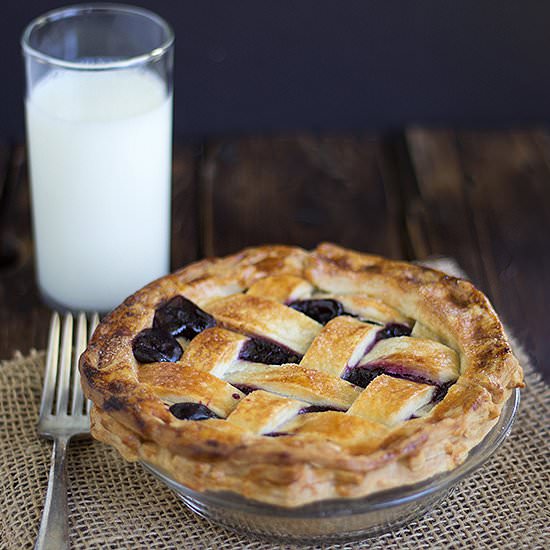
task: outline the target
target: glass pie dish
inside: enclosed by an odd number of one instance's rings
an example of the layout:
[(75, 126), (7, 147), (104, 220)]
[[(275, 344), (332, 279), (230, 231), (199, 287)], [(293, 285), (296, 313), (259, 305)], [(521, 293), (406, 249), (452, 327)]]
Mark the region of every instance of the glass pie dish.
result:
[(171, 479), (168, 475), (150, 464), (142, 462), (143, 467), (174, 491), (183, 502), (196, 514), (240, 533), (246, 532), (272, 540), (310, 543), (333, 542), (343, 542), (371, 537), (400, 527), (425, 514), (450, 494), (457, 485), (485, 463), (498, 449), (510, 432), (519, 408), (520, 398), (519, 389), (515, 389), (503, 408), (498, 421), (488, 434), (470, 453), (465, 462), (453, 470), (440, 474), (420, 483), (374, 494), (367, 497), (355, 499), (327, 500), (295, 508), (285, 508), (249, 500), (232, 493), (196, 492)]

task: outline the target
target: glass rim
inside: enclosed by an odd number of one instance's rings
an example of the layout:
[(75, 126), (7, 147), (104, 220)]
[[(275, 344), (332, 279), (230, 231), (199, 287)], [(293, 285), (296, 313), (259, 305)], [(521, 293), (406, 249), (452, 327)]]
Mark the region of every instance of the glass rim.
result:
[[(139, 66), (160, 58), (172, 47), (175, 37), (172, 27), (161, 17), (152, 11), (147, 9), (124, 4), (99, 2), (71, 5), (48, 11), (30, 21), (24, 30), (21, 39), (21, 45), (24, 56), (32, 57), (41, 62), (66, 69), (85, 71), (94, 71), (124, 69)], [(65, 18), (83, 14), (102, 11), (115, 13), (139, 15), (155, 23), (164, 31), (166, 38), (155, 48), (145, 53), (114, 61), (107, 61), (94, 63), (65, 60), (45, 53), (31, 46), (30, 39), (33, 31), (37, 28)]]

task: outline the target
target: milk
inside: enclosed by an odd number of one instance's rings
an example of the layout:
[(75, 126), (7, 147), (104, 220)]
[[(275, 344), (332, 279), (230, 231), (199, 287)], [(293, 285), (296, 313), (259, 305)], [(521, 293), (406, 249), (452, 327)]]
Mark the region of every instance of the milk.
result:
[(107, 311), (119, 304), (125, 297), (152, 280), (167, 273), (169, 268), (172, 96), (167, 96), (163, 82), (152, 73), (134, 69), (114, 71), (56, 72), (36, 85), (26, 103), (27, 127), (38, 278), (42, 293), (52, 301), (72, 309)]

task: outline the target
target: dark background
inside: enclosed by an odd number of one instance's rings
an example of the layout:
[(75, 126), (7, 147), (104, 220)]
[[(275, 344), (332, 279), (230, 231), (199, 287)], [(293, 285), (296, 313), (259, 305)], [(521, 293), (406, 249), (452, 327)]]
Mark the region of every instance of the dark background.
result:
[[(507, 0), (389, 0), (371, 1), (283, 0), (199, 1), (153, 0), (133, 2), (153, 9), (172, 23), (176, 33), (176, 99), (175, 134), (181, 138), (227, 134), (304, 129), (317, 130), (392, 129), (412, 124), (479, 127), (545, 124), (550, 120), (550, 2)], [(18, 40), (26, 23), (42, 12), (66, 4), (61, 0), (11, 0), (2, 4), (0, 19), (0, 73), (3, 82), (0, 106), (0, 137), (19, 139), (23, 138), (23, 69)]]

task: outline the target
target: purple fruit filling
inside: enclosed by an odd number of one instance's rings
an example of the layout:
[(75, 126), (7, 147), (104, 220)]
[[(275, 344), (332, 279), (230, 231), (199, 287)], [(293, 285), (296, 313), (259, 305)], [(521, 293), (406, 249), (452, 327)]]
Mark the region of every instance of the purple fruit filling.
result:
[(377, 376), (385, 372), (381, 369), (372, 369), (364, 367), (356, 367), (352, 368), (347, 368), (342, 377), (345, 380), (353, 384), (362, 388), (366, 388)]
[(339, 409), (335, 407), (318, 405), (310, 405), (312, 406), (305, 407), (299, 410), (298, 413), (299, 415), (303, 414), (321, 412), (331, 411), (344, 412), (344, 409)]
[(156, 310), (153, 321), (153, 327), (164, 330), (173, 336), (182, 336), (188, 339), (191, 339), (204, 330), (213, 327), (216, 323), (214, 318), (185, 297), (179, 295), (174, 297)]
[(264, 436), (269, 437), (275, 437), (288, 436), (295, 435), (287, 432), (271, 432), (269, 433), (263, 434)]
[(165, 362), (175, 362), (181, 358), (183, 351), (176, 339), (168, 333), (158, 328), (153, 328), (149, 329), (145, 329), (136, 335), (132, 342), (132, 348), (135, 359), (142, 363)]
[(386, 363), (372, 363), (368, 366), (360, 366), (352, 368), (347, 368), (342, 377), (346, 381), (363, 388), (367, 387), (376, 377), (382, 374), (419, 383), (435, 386), (435, 391), (431, 401), (432, 404), (436, 404), (443, 400), (449, 389), (454, 383), (454, 381), (439, 384), (432, 381), (409, 372), (398, 365), (390, 365)]
[(252, 386), (250, 386), (242, 384), (232, 384), (232, 386), (239, 390), (244, 394), (247, 395), (258, 389)]
[(380, 360), (371, 362), (366, 365), (361, 365), (356, 368), (372, 370), (378, 370), (382, 373), (387, 375), (420, 383), (434, 385), (438, 385), (438, 383), (434, 381), (422, 376), (399, 364), (393, 363), (389, 361)]
[(244, 343), (239, 355), (239, 359), (247, 361), (276, 365), (280, 365), (286, 363), (299, 363), (302, 358), (301, 355), (283, 346), (264, 340), (253, 338)]
[(221, 418), (216, 414), (203, 404), (187, 402), (173, 404), (168, 410), (177, 418), (183, 420), (204, 420), (210, 418)]
[(436, 389), (432, 398), (431, 403), (435, 405), (444, 399), (447, 393), (450, 388), (455, 382), (448, 382), (436, 386)]
[(300, 300), (291, 302), (288, 306), (306, 315), (324, 325), (334, 318), (343, 314), (344, 310), (343, 305), (338, 301), (331, 299), (312, 299), (308, 300)]
[(385, 326), (384, 323), (370, 319), (368, 319), (360, 318), (359, 316), (353, 315), (349, 313), (346, 313), (346, 315), (350, 315), (350, 316), (359, 318), (359, 320), (363, 321), (364, 322), (378, 326), (383, 327)]
[(387, 323), (384, 328), (379, 331), (376, 336), (376, 341), (394, 337), (406, 336), (410, 336), (411, 332), (411, 328), (405, 325), (398, 323)]

